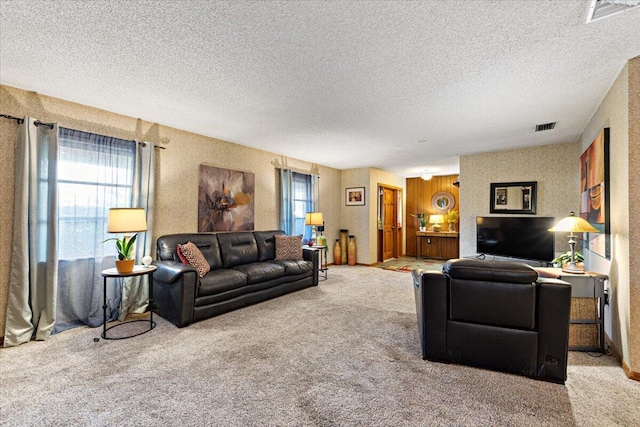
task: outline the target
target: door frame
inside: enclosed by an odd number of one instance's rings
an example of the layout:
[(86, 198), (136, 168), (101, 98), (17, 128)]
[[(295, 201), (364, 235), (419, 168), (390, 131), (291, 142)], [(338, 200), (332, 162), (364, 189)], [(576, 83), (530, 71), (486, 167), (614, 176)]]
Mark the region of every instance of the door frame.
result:
[[(396, 221), (394, 236), (393, 254), (393, 258), (398, 258), (403, 254), (402, 247), (403, 238), (402, 237), (404, 222), (402, 217), (404, 197), (404, 188), (381, 183), (377, 183), (377, 217), (381, 219), (383, 190), (385, 189), (392, 190), (396, 199), (394, 214)], [(377, 226), (377, 262), (383, 262), (384, 234), (381, 226)]]

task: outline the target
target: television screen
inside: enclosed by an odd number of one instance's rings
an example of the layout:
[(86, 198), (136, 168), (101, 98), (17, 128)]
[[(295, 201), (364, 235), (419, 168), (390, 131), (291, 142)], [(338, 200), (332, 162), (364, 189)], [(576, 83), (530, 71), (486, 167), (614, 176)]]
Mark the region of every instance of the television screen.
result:
[(484, 254), (548, 262), (555, 258), (555, 237), (553, 232), (548, 231), (555, 223), (555, 217), (503, 217), (494, 216), (490, 217), (477, 217), (477, 253)]

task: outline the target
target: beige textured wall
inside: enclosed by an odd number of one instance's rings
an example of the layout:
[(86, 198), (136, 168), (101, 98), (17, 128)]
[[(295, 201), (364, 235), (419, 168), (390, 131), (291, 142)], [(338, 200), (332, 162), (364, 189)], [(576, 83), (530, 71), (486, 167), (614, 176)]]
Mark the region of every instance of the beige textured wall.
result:
[[(572, 211), (578, 212), (579, 202), (579, 162), (578, 145), (574, 143), (565, 143), (463, 156), (460, 159), (460, 257), (476, 256), (476, 216), (490, 216), (490, 183), (502, 182), (537, 181), (537, 216), (553, 216), (558, 220), (566, 216)], [(567, 251), (569, 246), (562, 236), (556, 236), (556, 251)]]
[(629, 84), (628, 98), (629, 132), (629, 177), (628, 181), (629, 193), (629, 211), (630, 223), (627, 224), (629, 232), (629, 252), (630, 276), (635, 279), (630, 282), (629, 296), (630, 308), (630, 370), (640, 374), (640, 279), (640, 231), (639, 227), (640, 211), (640, 56), (628, 62)]
[(640, 56), (629, 61), (622, 70), (585, 129), (580, 139), (582, 151), (588, 146), (603, 127), (610, 127), (611, 249), (612, 256), (610, 261), (587, 251), (589, 266), (595, 270), (609, 275), (611, 291), (609, 311), (612, 324), (607, 328), (613, 343), (627, 367), (637, 375), (640, 371), (640, 283), (637, 279), (640, 275), (640, 233), (637, 226), (640, 215), (640, 170), (639, 166), (640, 158)]
[[(349, 230), (349, 235), (356, 235), (357, 251), (357, 263), (369, 265), (377, 263), (377, 192), (378, 184), (384, 184), (403, 189), (403, 200), (406, 196), (406, 190), (405, 179), (401, 177), (376, 168), (359, 168), (342, 171), (342, 187), (341, 192), (342, 204), (340, 228)], [(346, 194), (345, 189), (353, 187), (365, 187), (365, 206), (346, 206), (345, 200)], [(404, 252), (404, 234), (404, 230), (402, 247)]]
[[(146, 140), (165, 147), (157, 152), (157, 176), (154, 239), (163, 234), (197, 231), (197, 201), (198, 167), (202, 164), (252, 172), (256, 174), (255, 201), (255, 227), (259, 230), (279, 228), (277, 188), (278, 184), (274, 163), (285, 163), (290, 167), (303, 171), (317, 170), (320, 176), (320, 206), (327, 228), (327, 238), (332, 239), (337, 236), (341, 211), (341, 171), (293, 159), (284, 159), (279, 155), (234, 144), (82, 105), (6, 86), (0, 86), (0, 112), (19, 117), (28, 115), (46, 122), (58, 122), (65, 127), (127, 139)], [(0, 178), (4, 184), (0, 187), (0, 246), (10, 249), (12, 236), (13, 204), (13, 172), (16, 125), (15, 121), (0, 119)], [(10, 250), (2, 250), (0, 254), (0, 330), (3, 334), (6, 310)]]
[[(369, 264), (376, 261), (369, 261), (370, 247), (370, 241), (369, 237), (371, 217), (370, 211), (372, 206), (376, 201), (375, 194), (372, 194), (370, 186), (370, 168), (357, 168), (342, 171), (342, 184), (340, 192), (341, 196), (341, 218), (339, 229), (348, 229), (349, 234), (355, 236), (357, 247), (357, 263), (364, 264)], [(365, 206), (346, 206), (346, 194), (345, 189), (353, 187), (365, 187)]]

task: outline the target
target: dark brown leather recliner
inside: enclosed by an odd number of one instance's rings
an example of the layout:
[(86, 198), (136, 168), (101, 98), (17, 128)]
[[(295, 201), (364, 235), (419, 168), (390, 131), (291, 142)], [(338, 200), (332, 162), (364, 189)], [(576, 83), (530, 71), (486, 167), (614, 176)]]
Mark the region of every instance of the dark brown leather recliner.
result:
[(423, 359), (461, 364), (516, 374), (563, 384), (567, 376), (568, 337), (570, 320), (571, 285), (560, 280), (540, 278), (533, 268), (524, 263), (473, 259), (456, 259), (445, 262), (442, 272), (418, 270), (412, 272), (414, 285), (420, 344)]

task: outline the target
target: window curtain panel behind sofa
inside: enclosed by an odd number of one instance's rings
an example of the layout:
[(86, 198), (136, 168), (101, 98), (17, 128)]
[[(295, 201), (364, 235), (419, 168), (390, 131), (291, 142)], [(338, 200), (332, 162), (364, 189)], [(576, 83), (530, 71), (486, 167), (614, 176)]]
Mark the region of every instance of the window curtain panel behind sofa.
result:
[(10, 268), (8, 304), (4, 336), (4, 347), (14, 346), (30, 341), (33, 337), (37, 340), (46, 340), (52, 332), (55, 324), (58, 265), (57, 250), (57, 199), (56, 195), (58, 140), (58, 125), (38, 124), (32, 117), (26, 117), (19, 127), (16, 146), (14, 187), (15, 193), (12, 251)]
[[(155, 145), (148, 142), (136, 143), (136, 160), (135, 183), (133, 189), (132, 206), (145, 208), (147, 223), (147, 231), (143, 233), (138, 233), (136, 239), (136, 264), (141, 264), (141, 259), (146, 255), (151, 255), (153, 250), (152, 243), (155, 191)], [(128, 277), (123, 280), (122, 299), (119, 320), (123, 321), (130, 312), (140, 314), (147, 311), (149, 298), (148, 287), (149, 275)]]

